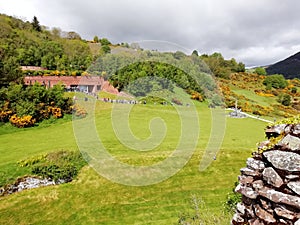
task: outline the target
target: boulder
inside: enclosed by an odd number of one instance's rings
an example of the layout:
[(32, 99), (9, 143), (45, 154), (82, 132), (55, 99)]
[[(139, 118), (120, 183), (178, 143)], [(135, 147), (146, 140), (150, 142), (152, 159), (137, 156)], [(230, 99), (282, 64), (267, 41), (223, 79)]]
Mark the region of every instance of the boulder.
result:
[(265, 169), (265, 165), (262, 161), (251, 158), (248, 158), (247, 160), (247, 164), (248, 168), (255, 170), (261, 171)]
[(252, 169), (247, 168), (243, 168), (239, 171), (241, 171), (242, 175), (252, 176), (256, 177), (254, 176), (261, 176), (261, 173), (258, 171), (256, 171)]
[(279, 216), (290, 220), (294, 220), (296, 218), (296, 214), (293, 212), (287, 209), (285, 208), (287, 207), (282, 206), (278, 206), (280, 207), (277, 207), (274, 209), (275, 213)]
[(262, 220), (267, 222), (268, 223), (275, 223), (276, 221), (276, 220), (271, 213), (268, 212), (263, 209), (258, 205), (254, 205), (254, 209), (255, 213), (257, 216), (258, 217)]
[(248, 185), (252, 184), (252, 183), (254, 180), (255, 179), (251, 176), (247, 176), (243, 175), (238, 177), (240, 183), (244, 185)]
[(300, 124), (296, 124), (298, 125), (295, 125), (292, 133), (295, 135), (300, 135)]
[(298, 195), (300, 196), (300, 181), (295, 181), (297, 182), (289, 182), (287, 185), (288, 187)]
[(243, 195), (251, 199), (256, 199), (258, 195), (256, 191), (255, 191), (250, 187), (244, 186), (240, 184), (235, 188), (235, 192), (241, 193)]
[(272, 150), (274, 151), (268, 151), (263, 153), (264, 157), (266, 157), (269, 162), (276, 168), (282, 170), (293, 172), (299, 172), (300, 170), (300, 155), (292, 152), (288, 152), (276, 150)]
[(272, 167), (267, 167), (269, 168), (265, 168), (263, 172), (263, 179), (269, 184), (273, 186), (278, 188), (282, 186), (284, 183), (282, 179), (278, 174)]
[(273, 202), (278, 203), (282, 203), (297, 208), (299, 211), (300, 207), (300, 197), (295, 196), (276, 191), (272, 189), (267, 187), (264, 187), (257, 191), (257, 192), (259, 195), (264, 197), (268, 199)]
[(285, 136), (282, 140), (277, 143), (278, 146), (280, 146), (290, 149), (288, 150), (296, 151), (300, 150), (300, 138), (293, 136), (289, 134)]

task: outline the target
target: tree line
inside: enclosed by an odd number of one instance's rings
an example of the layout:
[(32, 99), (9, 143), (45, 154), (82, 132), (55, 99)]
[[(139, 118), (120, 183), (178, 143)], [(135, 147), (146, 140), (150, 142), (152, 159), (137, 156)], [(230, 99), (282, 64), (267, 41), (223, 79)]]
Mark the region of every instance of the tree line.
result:
[(34, 17), (31, 23), (30, 21), (24, 22), (23, 20), (1, 14), (0, 15), (0, 82), (1, 86), (6, 85), (11, 81), (15, 81), (21, 78), (20, 66), (37, 66), (46, 68), (50, 70), (64, 70), (71, 71), (78, 70), (85, 71), (91, 62), (93, 58), (87, 42), (81, 39), (80, 35), (75, 32), (68, 32), (63, 34), (60, 29), (56, 28), (49, 30), (39, 24), (38, 18)]

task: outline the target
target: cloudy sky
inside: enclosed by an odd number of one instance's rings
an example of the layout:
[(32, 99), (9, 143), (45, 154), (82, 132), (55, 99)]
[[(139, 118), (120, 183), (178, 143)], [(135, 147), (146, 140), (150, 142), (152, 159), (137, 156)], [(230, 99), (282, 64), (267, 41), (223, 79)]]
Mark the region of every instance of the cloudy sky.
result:
[[(187, 49), (187, 52), (196, 49), (200, 53), (206, 53), (221, 52), (225, 58), (235, 58), (248, 66), (265, 65), (273, 63), (300, 51), (300, 1), (294, 0), (150, 0), (53, 0), (49, 1), (43, 0), (0, 0), (0, 12), (31, 21), (35, 14), (38, 18), (41, 24), (50, 28), (58, 27), (66, 31), (77, 31), (84, 39), (92, 39), (96, 34), (100, 37), (106, 37), (114, 43), (129, 42), (144, 42), (151, 39), (153, 45), (158, 42), (167, 45), (178, 46), (179, 50)], [(170, 42), (175, 44), (167, 44)]]

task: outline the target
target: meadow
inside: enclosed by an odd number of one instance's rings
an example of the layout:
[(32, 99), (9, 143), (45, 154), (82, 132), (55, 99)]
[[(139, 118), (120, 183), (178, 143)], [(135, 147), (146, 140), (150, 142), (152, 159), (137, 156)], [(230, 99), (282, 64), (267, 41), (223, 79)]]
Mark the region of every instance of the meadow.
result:
[[(28, 190), (0, 198), (0, 224), (177, 224), (180, 217), (195, 214), (194, 206), (199, 207), (199, 216), (204, 224), (229, 224), (231, 215), (224, 211), (224, 204), (228, 193), (232, 191), (240, 169), (245, 166), (246, 160), (256, 148), (256, 143), (264, 140), (264, 130), (266, 123), (248, 118), (242, 119), (227, 118), (225, 135), (221, 148), (213, 161), (205, 171), (199, 172), (199, 165), (210, 136), (211, 126), (211, 112), (206, 103), (195, 102), (199, 119), (200, 130), (199, 139), (194, 153), (188, 163), (177, 173), (171, 177), (159, 183), (147, 186), (129, 186), (115, 183), (101, 176), (91, 166), (85, 166), (80, 172), (77, 178), (70, 183), (60, 185)], [(103, 144), (114, 157), (120, 161), (134, 165), (150, 165), (166, 158), (176, 146), (180, 132), (180, 123), (177, 114), (172, 106), (155, 105), (135, 105), (130, 113), (129, 122), (131, 130), (138, 138), (145, 139), (150, 135), (149, 124), (152, 118), (160, 117), (164, 120), (167, 128), (166, 136), (162, 143), (152, 151), (146, 152), (131, 151), (117, 139), (111, 124), (111, 116), (112, 104), (98, 101), (95, 110), (95, 123)], [(0, 125), (0, 181), (2, 185), (28, 173), (26, 169), (18, 167), (17, 161), (33, 156), (48, 152), (63, 150), (78, 151), (71, 119), (67, 117), (50, 123), (45, 123), (37, 127), (22, 129), (18, 129), (5, 125)]]

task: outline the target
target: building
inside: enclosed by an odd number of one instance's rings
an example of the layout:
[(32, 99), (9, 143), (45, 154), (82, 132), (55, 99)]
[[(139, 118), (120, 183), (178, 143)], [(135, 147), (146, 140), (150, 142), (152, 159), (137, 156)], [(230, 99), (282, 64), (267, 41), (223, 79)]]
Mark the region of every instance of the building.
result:
[(114, 94), (118, 94), (119, 93), (117, 89), (112, 86), (109, 82), (104, 80), (102, 77), (98, 76), (25, 76), (24, 81), (25, 85), (32, 85), (37, 82), (49, 88), (54, 86), (55, 85), (60, 83), (64, 85), (68, 90), (76, 90), (84, 92), (93, 93), (100, 92), (98, 91), (103, 90)]

